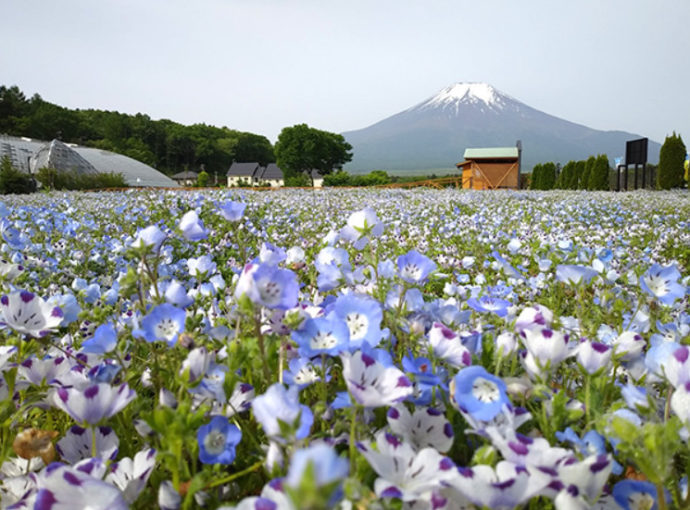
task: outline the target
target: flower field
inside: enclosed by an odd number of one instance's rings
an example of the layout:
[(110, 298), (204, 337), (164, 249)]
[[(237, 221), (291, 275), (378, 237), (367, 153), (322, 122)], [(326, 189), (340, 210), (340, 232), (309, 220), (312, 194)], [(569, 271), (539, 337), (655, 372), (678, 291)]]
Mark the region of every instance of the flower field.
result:
[(2, 508), (73, 509), (83, 508), (392, 509), (651, 509), (690, 508), (687, 481), (690, 463), (690, 197), (685, 192), (466, 192), (454, 190), (338, 190), (222, 191), (143, 191), (103, 193), (56, 193), (5, 197), (0, 205), (0, 336), (0, 495)]

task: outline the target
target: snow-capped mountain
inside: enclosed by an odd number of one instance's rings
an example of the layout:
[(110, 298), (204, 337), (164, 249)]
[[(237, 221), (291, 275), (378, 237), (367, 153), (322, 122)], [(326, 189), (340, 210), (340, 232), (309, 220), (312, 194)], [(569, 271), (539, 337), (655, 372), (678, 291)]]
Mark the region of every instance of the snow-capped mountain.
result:
[[(625, 152), (625, 142), (642, 136), (620, 131), (599, 131), (555, 117), (535, 109), (485, 83), (457, 83), (443, 89), (433, 96), (410, 108), (363, 129), (342, 133), (353, 148), (353, 161), (344, 168), (353, 173), (366, 172), (376, 169), (391, 170), (406, 170), (453, 169), (455, 164), (461, 160), (465, 149), (471, 147), (514, 146), (517, 140), (521, 140), (523, 147), (523, 171), (530, 171), (535, 164), (550, 161), (565, 163), (570, 160), (585, 159), (591, 155), (606, 153), (611, 161)], [(650, 162), (657, 162), (660, 144), (650, 141), (649, 146)]]

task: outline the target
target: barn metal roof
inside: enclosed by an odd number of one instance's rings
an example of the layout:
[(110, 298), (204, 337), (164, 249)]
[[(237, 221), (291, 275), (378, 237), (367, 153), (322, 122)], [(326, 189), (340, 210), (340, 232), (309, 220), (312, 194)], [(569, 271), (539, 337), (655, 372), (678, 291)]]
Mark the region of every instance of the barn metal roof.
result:
[(465, 160), (474, 159), (499, 159), (503, 158), (507, 159), (511, 158), (518, 159), (518, 147), (492, 147), (490, 148), (469, 148), (465, 150), (464, 156)]

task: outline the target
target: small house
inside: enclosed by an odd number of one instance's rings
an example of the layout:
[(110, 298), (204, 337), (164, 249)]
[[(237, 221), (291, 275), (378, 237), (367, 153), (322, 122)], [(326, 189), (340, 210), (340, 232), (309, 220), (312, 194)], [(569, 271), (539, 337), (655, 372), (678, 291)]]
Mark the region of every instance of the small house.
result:
[(323, 186), (323, 181), (324, 179), (322, 175), (316, 170), (312, 170), (311, 174), (311, 178), (313, 183), (313, 187), (316, 188), (322, 188)]
[(173, 175), (171, 177), (173, 180), (182, 186), (193, 186), (197, 183), (198, 175), (196, 172), (187, 170)]
[(474, 189), (478, 190), (489, 189), (519, 189), (520, 167), (520, 148), (519, 144), (515, 147), (470, 148), (466, 149), (464, 155), (464, 161), (456, 164), (457, 168), (462, 170), (462, 189)]
[(270, 163), (264, 168), (260, 168), (260, 174), (256, 183), (260, 186), (280, 187), (284, 185), (284, 179), (282, 170), (274, 163)]
[(227, 173), (227, 187), (240, 186), (255, 186), (258, 182), (259, 173), (264, 169), (256, 162), (233, 162)]

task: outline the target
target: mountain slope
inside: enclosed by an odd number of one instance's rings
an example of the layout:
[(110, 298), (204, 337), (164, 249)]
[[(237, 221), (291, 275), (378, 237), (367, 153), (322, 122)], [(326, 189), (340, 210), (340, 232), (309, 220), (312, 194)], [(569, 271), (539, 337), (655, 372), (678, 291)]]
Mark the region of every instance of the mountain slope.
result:
[[(606, 153), (613, 164), (613, 158), (624, 154), (626, 141), (641, 136), (621, 131), (598, 131), (539, 111), (507, 95), (484, 83), (457, 83), (444, 89), (434, 96), (419, 104), (363, 129), (342, 133), (353, 147), (354, 159), (344, 168), (352, 173), (365, 172), (376, 169), (409, 171), (429, 169), (454, 168), (454, 164), (461, 161), (465, 149), (471, 147), (514, 146), (517, 140), (523, 140), (523, 171), (529, 171), (536, 163), (554, 161), (564, 164), (571, 159), (585, 159), (591, 155)], [(660, 144), (650, 141), (649, 148), (650, 162), (657, 162)]]

